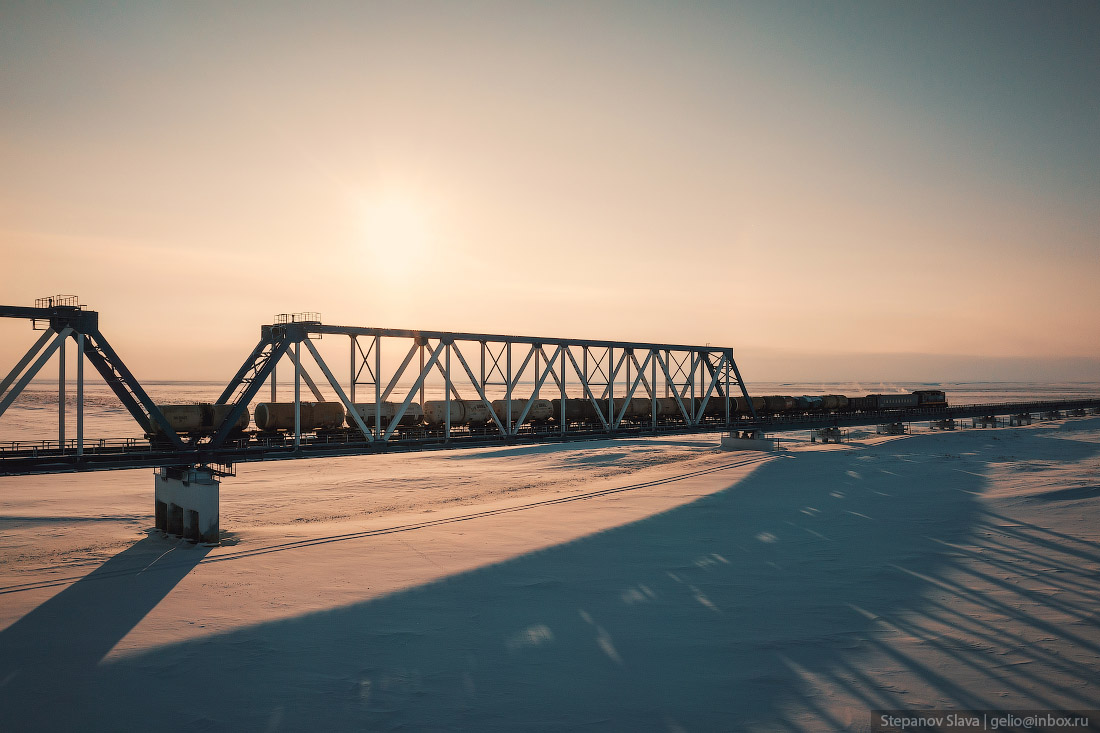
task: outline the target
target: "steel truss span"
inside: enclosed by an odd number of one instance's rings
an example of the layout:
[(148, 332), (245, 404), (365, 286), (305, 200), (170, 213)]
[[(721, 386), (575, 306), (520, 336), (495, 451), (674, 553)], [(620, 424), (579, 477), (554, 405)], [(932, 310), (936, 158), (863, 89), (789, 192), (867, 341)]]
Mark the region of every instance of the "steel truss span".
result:
[[(307, 321), (290, 321), (262, 327), (261, 339), (217, 400), (232, 407), (208, 443), (217, 450), (231, 441), (238, 421), (266, 382), (271, 388), (271, 401), (276, 403), (277, 365), (286, 358), (293, 370), (293, 429), (286, 432), (298, 448), (304, 437), (301, 394), (303, 382), (319, 402), (325, 400), (303, 361), (303, 347), (337, 397), (359, 439), (378, 449), (396, 441), (406, 441), (418, 431), (403, 427), (411, 410), (425, 410), (432, 430), (419, 432), (446, 441), (481, 433), (506, 440), (531, 432), (548, 432), (548, 423), (561, 438), (580, 428), (581, 416), (599, 425), (602, 432), (612, 435), (645, 427), (656, 433), (674, 420), (676, 430), (719, 422), (724, 427), (732, 421), (730, 394), (740, 394), (751, 411), (752, 403), (733, 357), (732, 348), (336, 326)], [(349, 349), (347, 390), (318, 350), (313, 340), (327, 335), (348, 337)], [(426, 401), (425, 384), (431, 376), (442, 379), (443, 398)], [(395, 367), (395, 359), (383, 360), (383, 353), (404, 356)], [(554, 411), (546, 412), (551, 399)]]

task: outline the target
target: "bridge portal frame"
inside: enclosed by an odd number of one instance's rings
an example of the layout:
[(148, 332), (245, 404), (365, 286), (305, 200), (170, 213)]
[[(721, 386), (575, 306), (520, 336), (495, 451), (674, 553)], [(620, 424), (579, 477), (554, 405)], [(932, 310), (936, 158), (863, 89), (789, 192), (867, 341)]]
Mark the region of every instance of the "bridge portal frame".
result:
[(76, 344), (76, 438), (72, 449), (77, 456), (84, 455), (84, 365), (85, 359), (93, 366), (137, 423), (147, 432), (153, 424), (158, 425), (174, 449), (185, 449), (183, 442), (99, 329), (98, 312), (85, 309), (74, 294), (37, 299), (34, 307), (0, 305), (0, 317), (30, 320), (33, 329), (44, 332), (0, 382), (0, 418), (57, 352), (58, 358), (58, 438), (62, 455), (68, 450), (66, 436), (66, 408), (67, 396), (66, 345), (70, 337)]

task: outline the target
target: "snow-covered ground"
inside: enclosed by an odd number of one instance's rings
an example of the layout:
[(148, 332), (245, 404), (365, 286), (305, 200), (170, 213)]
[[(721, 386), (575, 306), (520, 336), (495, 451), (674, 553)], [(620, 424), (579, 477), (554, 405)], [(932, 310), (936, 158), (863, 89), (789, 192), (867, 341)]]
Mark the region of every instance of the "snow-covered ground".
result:
[(222, 484), (222, 546), (204, 548), (150, 533), (153, 479), (149, 471), (0, 479), (0, 730), (803, 730), (868, 729), (871, 708), (1100, 709), (1100, 418), (1086, 418), (1015, 428), (879, 438), (868, 435), (845, 447), (796, 442), (780, 454), (717, 452), (717, 435), (244, 465)]

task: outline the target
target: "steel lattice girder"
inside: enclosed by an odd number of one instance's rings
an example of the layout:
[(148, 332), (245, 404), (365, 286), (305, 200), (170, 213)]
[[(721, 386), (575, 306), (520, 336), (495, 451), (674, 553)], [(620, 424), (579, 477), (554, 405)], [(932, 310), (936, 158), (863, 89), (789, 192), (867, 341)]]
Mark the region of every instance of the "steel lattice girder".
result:
[[(752, 405), (729, 348), (707, 346), (532, 337), (506, 335), (337, 326), (314, 323), (291, 323), (263, 326), (261, 340), (223, 392), (219, 402), (235, 404), (211, 442), (215, 448), (223, 445), (237, 419), (265, 381), (273, 378), (276, 365), (284, 355), (294, 361), (292, 345), (303, 341), (365, 440), (389, 441), (419, 392), (423, 400), (426, 384), (433, 373), (442, 378), (445, 406), (445, 436), (450, 438), (452, 401), (462, 399), (461, 390), (472, 388), (502, 437), (516, 435), (528, 418), (533, 402), (551, 376), (563, 400), (571, 386), (589, 405), (604, 431), (613, 432), (621, 426), (640, 387), (650, 400), (650, 426), (657, 427), (657, 400), (661, 383), (674, 400), (684, 424), (699, 425), (712, 398), (726, 399), (734, 388)], [(345, 391), (309, 337), (326, 334), (350, 337), (349, 391)], [(365, 370), (370, 376), (374, 394), (365, 404), (375, 403), (373, 428), (367, 427), (354, 407), (354, 387)], [(381, 404), (389, 399), (418, 354), (420, 365), (410, 388), (401, 398), (385, 431), (381, 424)], [(381, 353), (385, 342), (412, 340), (400, 364), (390, 374), (383, 373)], [(295, 367), (296, 378), (304, 379), (318, 401), (324, 398), (300, 362)], [(490, 387), (504, 388), (503, 409), (494, 408)], [(520, 394), (521, 379), (531, 374), (531, 394)], [(466, 357), (469, 352), (481, 358), (477, 375)], [(567, 431), (564, 402), (561, 408), (562, 433)], [(372, 339), (364, 352), (357, 339)], [(514, 346), (521, 346), (522, 359), (514, 359)], [(727, 399), (723, 418), (730, 421), (730, 407)], [(624, 387), (625, 396), (616, 398), (616, 386)]]

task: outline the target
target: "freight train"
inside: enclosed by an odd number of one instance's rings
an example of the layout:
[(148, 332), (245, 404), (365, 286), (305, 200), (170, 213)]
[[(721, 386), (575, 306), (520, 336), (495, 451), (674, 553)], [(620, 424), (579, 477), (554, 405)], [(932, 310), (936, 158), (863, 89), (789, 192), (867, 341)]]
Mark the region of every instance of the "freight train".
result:
[[(872, 394), (857, 398), (843, 395), (793, 396), (776, 395), (751, 398), (751, 404), (743, 397), (729, 398), (728, 405), (730, 419), (749, 419), (754, 411), (758, 417), (836, 414), (947, 407), (946, 393), (939, 390), (920, 390), (909, 393)], [(563, 418), (569, 426), (598, 428), (606, 418), (607, 400), (599, 400), (601, 414), (588, 398), (551, 399), (511, 399), (511, 412), (505, 399), (490, 402), (499, 421), (515, 423), (522, 417), (524, 425), (535, 427), (559, 425)], [(656, 419), (662, 426), (685, 422), (683, 409), (694, 415), (702, 404), (702, 398), (643, 398), (614, 398), (615, 415), (627, 424), (644, 426)], [(232, 410), (230, 405), (208, 404), (158, 405), (175, 433), (195, 439), (211, 437)], [(259, 402), (254, 413), (255, 430), (249, 430), (250, 418), (248, 410), (243, 411), (232, 430), (233, 438), (280, 436), (294, 431), (295, 413), (293, 402)], [(301, 433), (328, 434), (357, 431), (355, 418), (340, 402), (300, 402), (299, 421)], [(443, 428), (448, 421), (446, 400), (428, 400), (423, 403), (410, 402), (394, 430), (400, 434), (429, 433)], [(495, 427), (492, 413), (482, 400), (451, 399), (449, 421), (450, 426), (475, 430)], [(376, 420), (387, 429), (396, 416), (401, 404), (384, 400), (378, 407), (374, 402), (354, 404), (355, 412), (367, 427), (374, 428)], [(727, 404), (719, 395), (708, 400), (701, 416), (704, 424), (725, 423)], [(149, 426), (146, 437), (155, 442), (164, 439), (163, 430), (155, 423)]]

